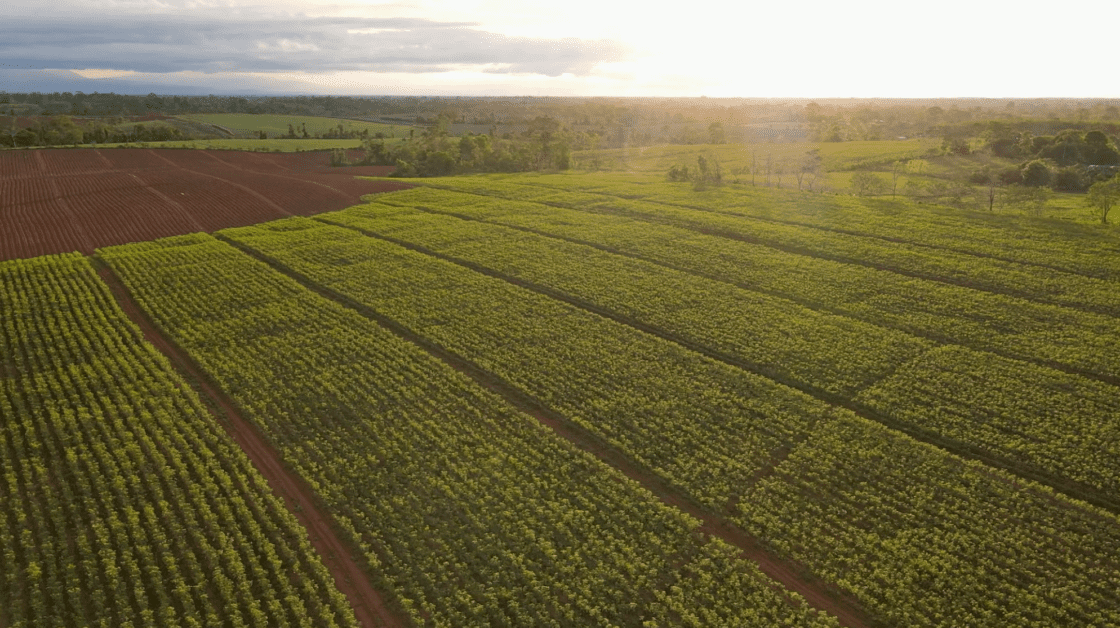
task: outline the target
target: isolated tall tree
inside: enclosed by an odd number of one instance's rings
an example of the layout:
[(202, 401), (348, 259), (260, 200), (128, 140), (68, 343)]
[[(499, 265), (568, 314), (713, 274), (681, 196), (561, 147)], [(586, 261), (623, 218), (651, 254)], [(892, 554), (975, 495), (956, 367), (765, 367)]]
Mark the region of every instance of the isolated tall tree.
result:
[(822, 161), (818, 149), (814, 149), (804, 154), (799, 166), (796, 170), (796, 176), (798, 184), (798, 189), (801, 190), (803, 182), (807, 184), (808, 190), (812, 191), (813, 184), (820, 173)]
[(1085, 201), (1094, 209), (1094, 213), (1100, 220), (1102, 224), (1108, 224), (1108, 216), (1111, 210), (1115, 205), (1120, 204), (1120, 174), (1110, 180), (1097, 182), (1089, 188)]

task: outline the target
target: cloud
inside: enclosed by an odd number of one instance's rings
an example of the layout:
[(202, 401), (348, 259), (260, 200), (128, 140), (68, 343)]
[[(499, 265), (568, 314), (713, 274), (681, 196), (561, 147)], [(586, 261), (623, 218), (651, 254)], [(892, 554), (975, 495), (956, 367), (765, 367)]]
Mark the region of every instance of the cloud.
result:
[(414, 18), (284, 17), (250, 18), (245, 16), (135, 15), (128, 17), (39, 18), (20, 15), (0, 25), (0, 56), (12, 65), (43, 68), (104, 68), (150, 73), (197, 72), (358, 71), (423, 73), (478, 68), (487, 73), (497, 73), (587, 76), (597, 65), (631, 58), (633, 51), (615, 40), (555, 39), (510, 36), (484, 31), (467, 22), (444, 22)]

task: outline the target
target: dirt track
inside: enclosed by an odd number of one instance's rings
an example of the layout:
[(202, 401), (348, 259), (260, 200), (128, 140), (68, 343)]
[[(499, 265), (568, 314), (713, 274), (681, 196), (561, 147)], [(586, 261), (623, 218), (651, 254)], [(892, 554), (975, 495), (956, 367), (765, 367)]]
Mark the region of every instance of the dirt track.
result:
[(394, 320), (329, 288), (315, 283), (260, 254), (253, 255), (319, 294), (354, 310), (384, 327), (400, 337), (419, 346), (433, 356), (472, 378), (478, 383), (501, 396), (520, 410), (532, 416), (559, 436), (591, 454), (644, 487), (664, 503), (687, 513), (701, 522), (700, 530), (737, 548), (741, 557), (757, 564), (763, 573), (787, 589), (801, 595), (810, 607), (834, 615), (846, 628), (870, 628), (876, 622), (852, 595), (811, 575), (805, 566), (782, 558), (768, 550), (753, 536), (734, 525), (724, 517), (700, 507), (654, 473), (634, 463), (624, 454), (553, 410), (544, 406), (536, 399), (474, 363), (418, 335)]
[(188, 233), (249, 225), (290, 215), (308, 215), (341, 209), (361, 202), (361, 195), (410, 187), (405, 183), (367, 181), (355, 176), (385, 176), (392, 167), (330, 168), (328, 152), (263, 153), (177, 149), (43, 149), (0, 152), (0, 260), (74, 251), (92, 253), (95, 248)]
[(201, 370), (188, 355), (163, 336), (132, 298), (119, 278), (105, 265), (97, 270), (129, 318), (140, 327), (145, 338), (164, 354), (202, 396), (216, 403), (219, 408), (209, 407), (211, 412), (244, 451), (272, 489), (307, 530), (311, 543), (332, 575), (337, 587), (348, 599), (360, 624), (366, 628), (384, 627), (395, 628), (409, 625), (393, 613), (330, 525), (328, 517), (318, 506), (310, 489), (283, 465), (279, 455), (241, 415), (228, 397), (209, 382)]

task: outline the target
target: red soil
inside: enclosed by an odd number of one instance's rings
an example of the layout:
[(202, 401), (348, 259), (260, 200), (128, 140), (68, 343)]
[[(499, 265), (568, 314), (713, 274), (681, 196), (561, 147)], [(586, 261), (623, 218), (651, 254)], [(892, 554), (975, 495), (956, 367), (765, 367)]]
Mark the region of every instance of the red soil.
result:
[(95, 248), (187, 233), (254, 224), (291, 215), (312, 215), (361, 203), (361, 195), (405, 188), (407, 183), (362, 181), (354, 176), (386, 176), (392, 167), (329, 168), (329, 153), (319, 152), (264, 154), (246, 152), (156, 149), (42, 149), (0, 152), (0, 261), (74, 251), (92, 253)]

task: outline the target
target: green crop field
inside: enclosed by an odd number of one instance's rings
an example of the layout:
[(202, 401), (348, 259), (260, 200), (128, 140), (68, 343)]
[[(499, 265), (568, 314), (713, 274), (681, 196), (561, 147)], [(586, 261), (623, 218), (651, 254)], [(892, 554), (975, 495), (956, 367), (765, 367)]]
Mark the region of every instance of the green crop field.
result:
[[(899, 198), (866, 198), (730, 183), (705, 189), (665, 180), (667, 168), (710, 154), (742, 181), (751, 147), (675, 146), (577, 154), (581, 167), (596, 158), (603, 171), (426, 178), (344, 210), (65, 255), (0, 263), (0, 494), (13, 507), (0, 511), (0, 626), (152, 625), (157, 626), (919, 626), (1119, 626), (1120, 616), (1120, 233), (1114, 227), (1001, 212), (973, 212)], [(836, 177), (899, 160), (921, 161), (931, 143), (915, 141), (814, 144)], [(326, 554), (294, 515), (325, 520), (341, 544)], [(289, 476), (313, 496), (295, 506), (269, 492), (270, 482)], [(246, 434), (222, 430), (218, 409), (260, 437), (251, 464), (239, 448)], [(767, 153), (795, 159), (808, 145), (773, 145)], [(1073, 216), (1076, 200), (1053, 201)]]
[(368, 131), (370, 137), (379, 132), (388, 137), (401, 137), (407, 135), (409, 127), (402, 125), (391, 125), (353, 120), (308, 116), (298, 116), (263, 114), (187, 114), (178, 117), (186, 120), (221, 126), (238, 133), (251, 134), (255, 136), (259, 131), (265, 131), (270, 138), (288, 134), (290, 125), (301, 129), (305, 128), (310, 135), (321, 135), (333, 130), (337, 132), (340, 124), (345, 132), (357, 132)]

